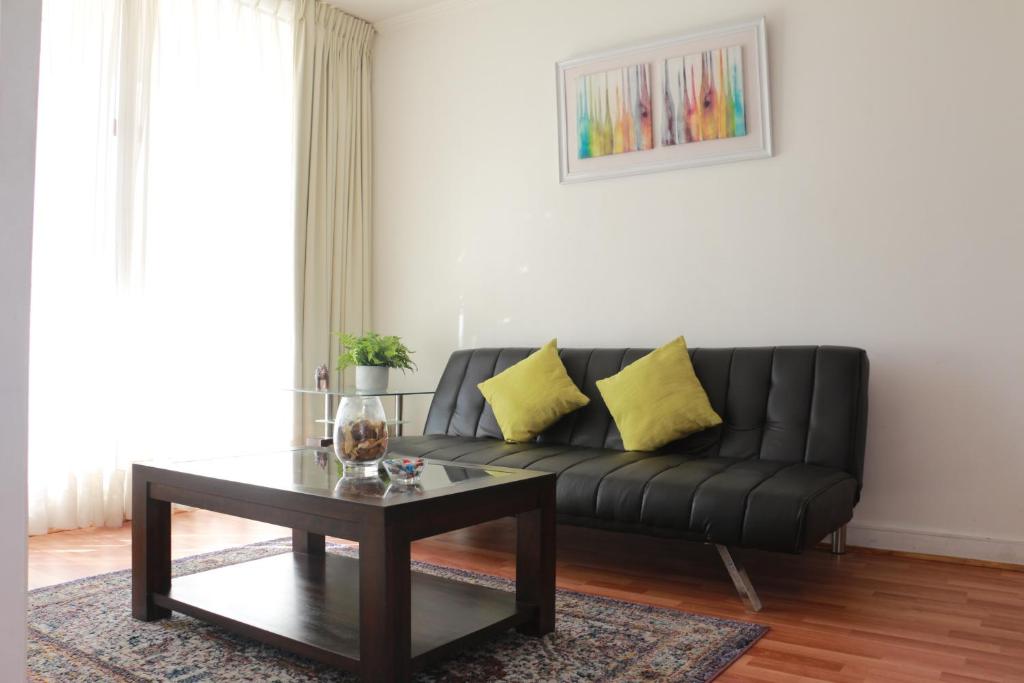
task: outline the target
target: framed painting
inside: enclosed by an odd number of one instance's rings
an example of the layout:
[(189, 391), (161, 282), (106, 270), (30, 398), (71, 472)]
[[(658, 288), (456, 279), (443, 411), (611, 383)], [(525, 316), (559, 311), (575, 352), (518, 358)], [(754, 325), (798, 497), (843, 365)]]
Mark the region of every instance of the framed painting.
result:
[(763, 17), (755, 20), (706, 29), (632, 47), (617, 49), (562, 61), (556, 65), (558, 97), (560, 182), (571, 182), (767, 157), (772, 155), (765, 22)]

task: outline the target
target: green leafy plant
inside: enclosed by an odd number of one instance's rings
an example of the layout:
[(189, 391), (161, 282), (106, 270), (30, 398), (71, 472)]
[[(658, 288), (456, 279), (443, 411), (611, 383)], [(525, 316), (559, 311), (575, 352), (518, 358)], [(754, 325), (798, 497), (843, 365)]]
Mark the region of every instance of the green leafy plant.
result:
[(338, 333), (344, 352), (338, 357), (337, 369), (342, 370), (351, 366), (376, 366), (416, 371), (417, 367), (411, 358), (412, 351), (404, 344), (398, 336), (383, 336), (373, 332), (367, 332), (364, 336), (359, 336), (343, 333)]

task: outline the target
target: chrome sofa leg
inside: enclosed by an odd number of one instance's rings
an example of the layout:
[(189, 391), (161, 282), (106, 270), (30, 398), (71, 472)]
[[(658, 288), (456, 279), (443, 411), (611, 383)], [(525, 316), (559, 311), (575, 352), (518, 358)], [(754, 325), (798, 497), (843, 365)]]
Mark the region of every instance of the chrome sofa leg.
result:
[(758, 612), (762, 609), (762, 604), (752, 585), (746, 570), (740, 562), (736, 560), (728, 547), (720, 544), (714, 544), (733, 582), (736, 589), (749, 611)]
[(841, 555), (846, 553), (846, 544), (847, 528), (845, 524), (836, 530), (831, 535), (831, 553), (837, 555)]

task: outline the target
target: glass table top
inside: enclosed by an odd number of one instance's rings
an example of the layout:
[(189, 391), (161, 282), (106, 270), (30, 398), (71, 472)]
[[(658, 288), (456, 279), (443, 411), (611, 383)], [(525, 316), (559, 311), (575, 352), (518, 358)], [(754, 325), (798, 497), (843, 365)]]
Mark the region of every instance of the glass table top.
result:
[(281, 452), (173, 462), (143, 462), (138, 464), (161, 469), (281, 490), (297, 492), (377, 506), (390, 506), (429, 497), (448, 495), (464, 490), (483, 488), (544, 475), (545, 473), (491, 466), (465, 465), (425, 459), (426, 464), (417, 483), (408, 485), (390, 481), (383, 467), (379, 469), (377, 477), (343, 477), (341, 465), (330, 448), (300, 448)]

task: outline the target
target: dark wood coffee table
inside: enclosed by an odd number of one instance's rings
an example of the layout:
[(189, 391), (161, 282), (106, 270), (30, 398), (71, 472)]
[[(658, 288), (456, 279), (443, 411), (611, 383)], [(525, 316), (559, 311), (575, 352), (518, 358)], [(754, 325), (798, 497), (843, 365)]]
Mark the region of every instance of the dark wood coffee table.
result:
[[(213, 623), (243, 635), (357, 673), (366, 681), (405, 681), (413, 671), (460, 650), (468, 644), (513, 627), (536, 637), (554, 630), (555, 554), (555, 476), (549, 473), (428, 461), (419, 488), (403, 489), (379, 480), (339, 480), (337, 462), (324, 451), (305, 449), (275, 454), (166, 464), (133, 465), (132, 615), (146, 621), (168, 617), (173, 610)], [(293, 551), (171, 579), (171, 502), (293, 528)], [(517, 518), (516, 594), (410, 571), (410, 541), (507, 516)], [(359, 542), (359, 559), (325, 552), (325, 534)]]

